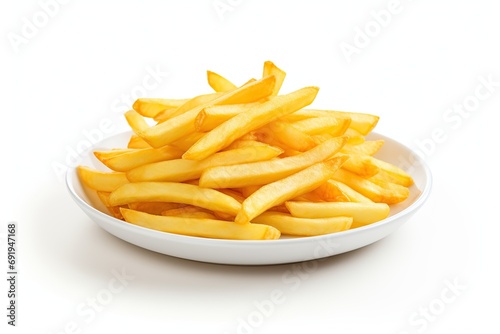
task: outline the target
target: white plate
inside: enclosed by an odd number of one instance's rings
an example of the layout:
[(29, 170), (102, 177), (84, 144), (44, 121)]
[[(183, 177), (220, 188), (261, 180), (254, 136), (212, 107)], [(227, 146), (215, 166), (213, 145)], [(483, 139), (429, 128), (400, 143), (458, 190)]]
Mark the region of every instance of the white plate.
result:
[[(140, 247), (171, 256), (210, 263), (242, 265), (264, 265), (290, 263), (327, 257), (357, 249), (375, 242), (385, 237), (397, 229), (413, 215), (422, 205), (428, 196), (431, 188), (431, 173), (425, 162), (408, 148), (391, 139), (372, 132), (367, 139), (385, 139), (385, 144), (376, 156), (386, 161), (396, 164), (411, 174), (415, 183), (410, 189), (410, 197), (402, 203), (391, 206), (391, 213), (389, 217), (377, 223), (351, 230), (321, 236), (294, 238), (283, 238), (278, 240), (246, 241), (213, 239), (187, 236), (161, 232), (133, 225), (108, 215), (107, 210), (100, 202), (94, 192), (81, 185), (77, 176), (76, 169), (69, 170), (66, 178), (67, 186), (72, 197), (81, 209), (102, 228), (115, 236)], [(91, 153), (95, 150), (126, 147), (131, 132), (126, 132), (108, 138), (91, 148), (83, 155), (82, 164), (102, 170), (107, 170)]]

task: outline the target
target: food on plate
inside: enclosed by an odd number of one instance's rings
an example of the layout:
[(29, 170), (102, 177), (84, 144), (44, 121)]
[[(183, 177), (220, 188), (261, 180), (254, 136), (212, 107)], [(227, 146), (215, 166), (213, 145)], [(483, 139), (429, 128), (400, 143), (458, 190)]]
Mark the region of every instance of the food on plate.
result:
[(318, 87), (308, 86), (281, 94), (286, 73), (272, 62), (266, 61), (260, 78), (238, 85), (218, 73), (207, 71), (207, 81), (213, 91), (187, 98), (138, 98), (124, 116), (132, 131), (128, 142), (121, 147), (97, 150), (92, 152), (103, 167), (99, 169), (83, 166), (77, 168), (79, 179), (88, 188), (92, 190), (113, 217), (149, 229), (197, 237), (245, 240), (271, 240), (286, 236), (312, 236), (340, 232), (372, 224), (387, 218), (393, 205), (405, 201), (409, 196), (414, 179), (402, 169), (376, 156), (384, 144), (384, 140), (370, 140), (366, 138), (379, 121), (379, 117), (371, 114), (309, 108), (318, 93)]

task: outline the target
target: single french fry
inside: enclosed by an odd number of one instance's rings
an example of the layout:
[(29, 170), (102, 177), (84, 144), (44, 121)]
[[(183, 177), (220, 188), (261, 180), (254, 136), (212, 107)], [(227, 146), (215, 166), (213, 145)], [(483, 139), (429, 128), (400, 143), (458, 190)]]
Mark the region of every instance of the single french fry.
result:
[(140, 166), (127, 172), (127, 177), (131, 182), (150, 181), (170, 181), (181, 182), (193, 179), (198, 179), (204, 170), (211, 167), (222, 166), (252, 162), (271, 159), (282, 153), (282, 150), (271, 146), (258, 146), (256, 147), (245, 147), (227, 151), (218, 152), (203, 160), (197, 160), (175, 159), (158, 162)]
[(285, 78), (286, 74), (286, 72), (276, 66), (273, 62), (269, 61), (265, 61), (267, 62), (264, 62), (263, 73), (263, 77), (274, 75), (276, 78), (276, 84), (272, 93), (271, 96), (277, 96), (280, 90)]
[(201, 132), (193, 132), (169, 144), (168, 145), (179, 149), (185, 152), (190, 147), (202, 137), (203, 137), (205, 133)]
[(353, 219), (351, 228), (354, 228), (370, 224), (387, 218), (390, 212), (390, 208), (388, 204), (384, 203), (368, 203), (346, 202), (310, 202), (288, 201), (285, 204), (292, 216), (304, 218), (317, 218), (338, 217), (343, 216), (352, 217)]
[(110, 204), (114, 206), (137, 202), (173, 202), (193, 205), (215, 211), (219, 211), (230, 214), (236, 215), (241, 207), (240, 203), (231, 197), (213, 189), (205, 188), (189, 184), (169, 182), (138, 182), (136, 183), (128, 183), (123, 185), (112, 192), (109, 199)]
[(240, 139), (235, 141), (230, 145), (222, 151), (226, 151), (239, 148), (248, 147), (250, 147), (269, 146), (268, 144), (259, 141), (247, 139)]
[(371, 158), (373, 157), (367, 155), (354, 153), (350, 153), (349, 156), (350, 157), (343, 166), (342, 168), (361, 176), (367, 178), (375, 175), (381, 170), (374, 162)]
[(111, 206), (109, 202), (109, 198), (110, 194), (109, 192), (97, 191), (97, 194), (99, 198), (103, 204), (113, 216), (114, 217), (118, 219), (123, 219), (123, 216), (121, 215), (120, 208), (119, 206)]
[(319, 186), (333, 176), (348, 157), (344, 156), (340, 156), (329, 160), (318, 163), (280, 180), (264, 185), (248, 197), (243, 202), (239, 211), (235, 218), (235, 222), (241, 224), (247, 223), (260, 214), (272, 207), (281, 204), (290, 199), (294, 198), (311, 191)]
[(322, 201), (335, 202), (347, 202), (351, 201), (349, 197), (334, 181), (330, 179), (317, 188), (312, 191), (315, 195), (319, 197)]
[[(218, 93), (213, 93), (200, 95), (193, 98), (189, 100), (178, 108), (168, 115), (170, 119), (171, 118), (182, 114), (185, 112), (198, 107), (198, 106), (208, 104), (213, 101), (225, 95), (223, 91)], [(157, 120), (160, 122), (163, 120), (159, 119)], [(165, 117), (165, 115), (162, 116)]]
[(260, 185), (272, 182), (283, 178), (312, 165), (330, 158), (340, 150), (346, 141), (346, 137), (337, 137), (321, 144), (312, 149), (298, 155), (274, 160), (235, 165), (208, 168), (204, 170), (200, 178), (200, 185), (204, 187), (217, 188), (238, 188), (253, 185)]
[(259, 224), (249, 224), (241, 225), (228, 221), (211, 219), (178, 217), (153, 215), (128, 209), (122, 208), (121, 211), (124, 218), (127, 222), (143, 227), (164, 232), (193, 236), (202, 237), (224, 239), (255, 240), (268, 240), (277, 239), (281, 236), (279, 230), (267, 225)]
[[(250, 138), (254, 138), (254, 140), (271, 146), (278, 147), (284, 151), (281, 157), (295, 155), (303, 152), (301, 152), (294, 150), (282, 142), (278, 140), (276, 133), (271, 130), (268, 124), (257, 129), (243, 136), (235, 141), (243, 140), (247, 140)], [(231, 144), (222, 150), (226, 150), (226, 148), (233, 145)]]
[(378, 122), (379, 118), (378, 116), (364, 113), (349, 112), (330, 110), (306, 109), (302, 109), (288, 116), (284, 119), (291, 122), (301, 120), (312, 117), (331, 116), (346, 118), (350, 118), (351, 120), (349, 127), (357, 131), (363, 135), (366, 135), (371, 132)]
[(172, 209), (175, 209), (187, 206), (187, 204), (168, 202), (133, 202), (135, 203), (130, 203), (126, 206), (131, 209), (152, 214), (161, 214), (161, 212)]
[(209, 132), (196, 143), (183, 155), (183, 158), (193, 160), (200, 160), (224, 148), (243, 135), (264, 125), (284, 115), (291, 113), (312, 103), (318, 91), (318, 87), (307, 87), (285, 95), (278, 96), (253, 108), (244, 113), (239, 114), (230, 119), (213, 130)]
[(153, 98), (138, 98), (133, 104), (133, 109), (141, 115), (145, 117), (153, 118), (159, 113), (166, 109), (175, 108), (179, 107), (187, 101), (187, 99), (175, 99)]
[(278, 141), (290, 148), (298, 151), (303, 152), (313, 148), (317, 145), (314, 139), (309, 135), (301, 131), (288, 122), (278, 121), (273, 121), (267, 125)]
[(130, 139), (127, 145), (127, 148), (134, 149), (151, 148), (151, 146), (143, 139), (137, 135), (135, 134), (133, 134)]
[(136, 111), (132, 109), (125, 113), (125, 117), (131, 129), (137, 134), (148, 129), (150, 127), (142, 116)]
[(401, 184), (394, 183), (381, 178), (371, 177), (369, 181), (383, 188), (389, 192), (396, 198), (397, 198), (396, 203), (398, 203), (402, 201), (408, 197), (409, 195), (409, 191), (408, 187), (400, 185)]
[(313, 117), (291, 123), (291, 125), (300, 131), (304, 133), (309, 135), (328, 134), (335, 136), (342, 135), (346, 131), (348, 127), (350, 122), (350, 118), (339, 118), (331, 116), (332, 117)]
[(380, 139), (380, 140), (369, 141), (365, 141), (362, 143), (356, 145), (348, 144), (347, 144), (343, 147), (342, 152), (349, 153), (355, 153), (368, 155), (372, 156), (377, 153), (384, 143), (384, 140)]
[(195, 132), (195, 119), (198, 114), (203, 108), (214, 105), (256, 102), (268, 96), (272, 93), (276, 81), (274, 75), (248, 84), (229, 92), (225, 93), (216, 99), (204, 104), (198, 106), (175, 117), (170, 118), (163, 122), (151, 127), (145, 131), (139, 134), (147, 142), (152, 146), (157, 148), (166, 145), (191, 133)]
[(360, 144), (364, 142), (365, 141), (365, 137), (359, 132), (351, 128), (347, 128), (344, 134), (345, 135), (348, 137), (348, 141), (347, 144), (354, 145)]
[(248, 197), (263, 186), (259, 185), (249, 185), (251, 186), (246, 186), (237, 188), (237, 191), (241, 193), (246, 199)]
[(171, 146), (165, 146), (157, 149), (151, 148), (133, 150), (130, 152), (124, 152), (118, 155), (110, 156), (104, 154), (100, 152), (94, 152), (94, 155), (106, 166), (114, 171), (125, 172), (143, 165), (145, 165), (156, 162), (179, 158), (183, 155), (183, 151)]
[(224, 77), (216, 73), (211, 71), (207, 71), (207, 79), (208, 83), (212, 89), (216, 92), (226, 92), (237, 88), (237, 86), (235, 85), (230, 81)]
[(107, 159), (112, 158), (125, 153), (129, 153), (139, 151), (139, 149), (132, 149), (129, 148), (125, 149), (113, 149), (105, 151), (95, 151), (93, 152), (97, 159), (99, 159), (102, 163), (102, 159)]
[(79, 178), (82, 182), (90, 188), (97, 191), (107, 192), (111, 192), (123, 185), (129, 182), (125, 174), (126, 173), (114, 172), (105, 172), (93, 169), (89, 167), (83, 166), (78, 166), (77, 171)]
[(245, 200), (246, 196), (245, 198), (242, 193), (233, 189), (219, 189), (217, 190), (227, 195), (232, 197), (241, 203)]
[(388, 162), (372, 157), (370, 157), (371, 161), (378, 166), (380, 170), (379, 174), (378, 174), (373, 177), (380, 177), (387, 181), (408, 187), (414, 183), (413, 179), (410, 175), (400, 168)]
[(315, 202), (319, 201), (319, 202), (323, 201), (323, 198), (316, 193), (315, 190), (313, 190), (309, 192), (296, 197), (289, 200), (298, 201), (311, 201)]
[(165, 109), (159, 112), (159, 113), (152, 119), (158, 123), (160, 123), (172, 117), (172, 115), (178, 110), (178, 106), (177, 108), (171, 108)]
[(358, 175), (343, 169), (339, 169), (333, 176), (332, 178), (338, 181), (342, 182), (373, 201), (377, 203), (382, 203), (393, 204), (398, 203), (406, 199), (409, 195), (409, 189), (405, 187), (387, 182), (383, 182), (382, 184), (377, 184), (367, 179), (363, 178)]
[(222, 105), (207, 107), (200, 111), (195, 120), (196, 131), (205, 132), (209, 131), (213, 129), (236, 115), (247, 111), (251, 108), (259, 104), (259, 102), (253, 102), (255, 103), (238, 104)]
[[(324, 185), (329, 185), (330, 184), (335, 187), (339, 189), (348, 199), (348, 201), (352, 202), (367, 203), (374, 203), (372, 200), (351, 188), (351, 187), (347, 186), (346, 184), (336, 180), (330, 179)], [(323, 186), (321, 186), (319, 189)]]
[(203, 218), (216, 219), (216, 216), (209, 210), (204, 209), (199, 207), (187, 205), (183, 207), (170, 209), (161, 212), (161, 216), (175, 216), (180, 217), (199, 218)]
[(110, 192), (100, 191), (96, 191), (97, 194), (103, 205), (107, 207), (111, 207), (111, 205), (109, 201)]
[(350, 228), (353, 221), (353, 217), (338, 217), (316, 218), (298, 218), (286, 213), (267, 211), (252, 219), (252, 223), (258, 223), (272, 226), (279, 230), (282, 234), (300, 236), (310, 236), (321, 235), (343, 231), (344, 231)]

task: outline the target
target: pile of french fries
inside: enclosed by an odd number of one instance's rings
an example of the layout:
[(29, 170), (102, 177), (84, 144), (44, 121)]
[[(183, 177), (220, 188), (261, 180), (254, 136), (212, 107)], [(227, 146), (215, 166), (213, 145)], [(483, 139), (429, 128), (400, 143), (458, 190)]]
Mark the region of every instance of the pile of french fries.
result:
[(224, 77), (211, 71), (207, 72), (208, 82), (214, 92), (185, 99), (139, 98), (124, 115), (133, 132), (126, 148), (117, 148), (104, 151), (95, 151), (94, 155), (111, 170), (105, 172), (83, 166), (78, 167), (79, 178), (88, 187), (94, 190), (112, 215), (129, 223), (160, 231), (199, 237), (248, 240), (278, 239), (281, 235), (300, 236), (312, 236), (344, 231), (380, 221), (390, 214), (390, 204), (402, 202), (409, 196), (409, 188), (413, 183), (411, 176), (393, 164), (377, 159), (374, 155), (384, 144), (383, 140), (366, 140), (365, 136), (376, 126), (379, 117), (369, 114), (327, 110), (307, 109), (318, 93), (318, 87), (306, 87), (287, 94), (279, 94), (286, 73), (272, 62), (266, 61), (261, 79), (252, 79), (238, 87)]

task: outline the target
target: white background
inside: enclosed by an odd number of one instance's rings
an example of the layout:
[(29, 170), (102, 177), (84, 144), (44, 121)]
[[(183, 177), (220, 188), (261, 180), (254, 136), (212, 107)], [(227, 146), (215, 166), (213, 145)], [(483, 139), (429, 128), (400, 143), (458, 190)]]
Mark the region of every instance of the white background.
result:
[[(75, 1), (48, 7), (52, 17), (44, 13), (39, 1), (2, 0), (0, 11), (1, 33), (1, 174), (2, 272), (6, 272), (6, 224), (14, 220), (18, 225), (18, 327), (6, 326), (7, 285), (2, 277), (1, 332), (16, 333), (101, 333), (118, 332), (169, 333), (472, 333), (498, 333), (499, 276), (498, 271), (499, 239), (497, 151), (500, 98), (499, 9), (495, 1), (456, 1), (402, 0), (382, 27), (372, 15), (390, 6), (390, 1), (219, 1)], [(210, 92), (204, 72), (209, 68), (240, 84), (261, 74), (262, 63), (269, 58), (288, 73), (282, 93), (312, 84), (321, 88), (314, 107), (372, 113), (381, 116), (377, 131), (421, 151), (433, 172), (434, 186), (428, 202), (407, 224), (385, 239), (370, 246), (320, 262), (306, 275), (298, 265), (243, 267), (198, 263), (156, 254), (126, 243), (102, 231), (71, 200), (62, 179), (62, 168), (90, 136), (110, 135), (124, 128), (122, 95), (136, 94), (151, 69), (163, 73), (145, 96), (179, 98)], [(133, 279), (93, 316), (77, 311), (96, 296), (105, 296), (114, 271), (124, 271)], [(269, 299), (273, 290), (283, 291), (282, 303), (275, 304), (255, 327), (242, 324), (258, 320), (258, 304)], [(472, 105), (464, 118), (446, 111), (465, 102)], [(348, 58), (341, 51), (342, 42), (354, 46), (361, 46)], [(370, 28), (372, 37), (364, 40), (357, 31)], [(489, 91), (481, 84), (480, 77), (494, 81)], [(213, 4), (231, 6), (222, 15)], [(454, 295), (446, 284), (457, 284), (461, 287)], [(438, 134), (439, 143), (429, 143), (433, 132)], [(113, 127), (98, 128), (109, 119)], [(484, 95), (482, 100), (475, 99), (476, 89)], [(454, 300), (443, 303), (443, 293)], [(40, 25), (30, 30), (28, 21)], [(430, 307), (428, 318), (421, 315)]]

